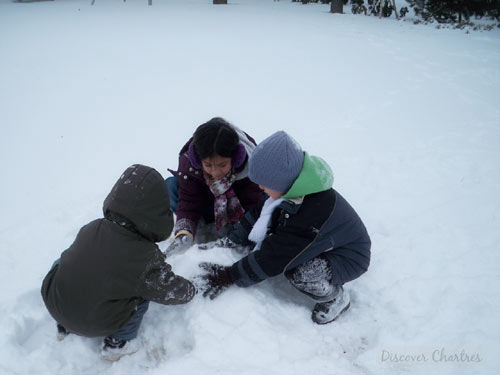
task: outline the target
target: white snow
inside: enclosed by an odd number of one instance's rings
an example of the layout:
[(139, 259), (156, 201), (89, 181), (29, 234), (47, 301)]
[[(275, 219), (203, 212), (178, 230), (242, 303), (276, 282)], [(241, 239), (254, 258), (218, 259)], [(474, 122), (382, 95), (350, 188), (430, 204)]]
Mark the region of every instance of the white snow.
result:
[[(62, 0), (25, 4), (0, 0), (0, 160), (2, 167), (0, 198), (0, 287), (0, 374), (171, 374), (485, 374), (495, 374), (500, 366), (499, 284), (500, 202), (500, 31), (467, 33), (373, 17), (328, 14), (328, 5), (265, 0), (230, 0), (227, 6), (213, 6), (210, 0), (155, 0), (150, 8), (145, 1), (96, 0)], [(371, 267), (366, 274), (346, 286), (352, 295), (352, 307), (338, 322), (320, 327), (310, 320), (311, 304), (280, 277), (246, 289), (233, 287), (212, 302), (199, 296), (189, 304), (172, 308), (153, 304), (144, 319), (139, 338), (144, 349), (113, 364), (100, 359), (100, 340), (72, 336), (57, 342), (55, 323), (45, 309), (39, 291), (43, 278), (58, 255), (70, 245), (80, 227), (101, 215), (102, 202), (121, 173), (134, 162), (153, 166), (167, 178), (167, 168), (177, 167), (177, 152), (197, 126), (215, 115), (225, 117), (260, 141), (279, 129), (287, 130), (310, 154), (322, 157), (333, 167), (336, 187), (359, 212), (373, 239)], [(223, 249), (193, 250), (169, 259), (178, 275), (196, 276), (201, 260), (232, 264), (239, 256)]]

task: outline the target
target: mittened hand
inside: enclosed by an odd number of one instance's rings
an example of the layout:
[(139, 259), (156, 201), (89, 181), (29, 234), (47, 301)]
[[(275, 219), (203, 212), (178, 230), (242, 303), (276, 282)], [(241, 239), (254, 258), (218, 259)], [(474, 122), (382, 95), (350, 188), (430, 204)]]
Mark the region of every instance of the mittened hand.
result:
[(233, 283), (230, 273), (230, 267), (224, 266), (218, 264), (210, 263), (202, 263), (198, 266), (207, 272), (207, 273), (201, 277), (205, 284), (203, 295), (204, 297), (208, 297), (211, 299), (215, 298)]
[(188, 232), (184, 232), (184, 233), (179, 232), (176, 236), (173, 241), (168, 247), (166, 250), (166, 254), (169, 255), (183, 251), (191, 247), (194, 243), (192, 234)]

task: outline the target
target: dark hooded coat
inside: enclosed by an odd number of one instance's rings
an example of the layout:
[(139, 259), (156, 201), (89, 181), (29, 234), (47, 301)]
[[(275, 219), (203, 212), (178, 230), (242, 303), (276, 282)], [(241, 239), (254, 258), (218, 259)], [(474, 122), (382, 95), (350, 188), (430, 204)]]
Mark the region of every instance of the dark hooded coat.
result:
[(118, 330), (126, 324), (135, 313), (138, 306), (144, 299), (167, 305), (186, 303), (192, 299), (196, 291), (192, 283), (173, 273), (163, 254), (155, 243), (166, 239), (172, 231), (173, 220), (170, 208), (168, 189), (162, 176), (154, 169), (140, 165), (133, 165), (124, 172), (103, 203), (104, 218), (95, 220), (81, 228), (73, 244), (61, 255), (60, 260), (49, 272), (44, 279), (41, 292), (47, 308), (55, 320), (71, 332), (89, 337), (106, 336)]
[[(252, 252), (231, 266), (231, 278), (239, 286), (246, 287), (291, 270), (318, 256), (323, 255), (328, 259), (332, 269), (332, 281), (334, 285), (342, 285), (357, 278), (369, 269), (371, 241), (365, 226), (353, 207), (333, 188), (333, 172), (323, 159), (305, 154), (302, 170), (288, 192), (283, 196), (284, 200), (273, 212), (268, 228), (267, 236), (263, 239), (260, 249)], [(261, 213), (264, 203), (260, 203), (249, 212), (229, 230), (229, 238), (235, 243), (247, 246), (252, 244), (247, 237)]]

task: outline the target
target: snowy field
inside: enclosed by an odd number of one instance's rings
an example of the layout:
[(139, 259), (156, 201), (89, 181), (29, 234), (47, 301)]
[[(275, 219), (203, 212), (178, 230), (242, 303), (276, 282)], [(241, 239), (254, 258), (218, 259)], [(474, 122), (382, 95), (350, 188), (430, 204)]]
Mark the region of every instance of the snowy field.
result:
[[(23, 4), (0, 0), (0, 159), (1, 163), (0, 272), (0, 375), (190, 374), (297, 375), (392, 374), (496, 374), (500, 366), (500, 197), (500, 31), (467, 33), (373, 17), (328, 14), (328, 5), (253, 0), (230, 0), (229, 6), (212, 6), (210, 0), (154, 0), (150, 7), (145, 0), (95, 0), (68, 0)], [(55, 324), (44, 307), (39, 291), (42, 280), (54, 260), (69, 246), (81, 226), (101, 215), (102, 202), (121, 172), (132, 163), (148, 164), (167, 177), (167, 168), (177, 167), (177, 152), (198, 125), (215, 116), (223, 116), (261, 141), (276, 130), (286, 130), (302, 144), (304, 149), (329, 161), (335, 173), (334, 187), (349, 200), (363, 219), (373, 240), (371, 268), (365, 275), (346, 286), (352, 297), (352, 309), (335, 323), (320, 327), (310, 320), (311, 305), (280, 277), (247, 289), (232, 288), (212, 302), (198, 296), (189, 304), (175, 307), (151, 306), (139, 334), (143, 349), (113, 364), (99, 358), (101, 340), (70, 336), (58, 343)], [(203, 252), (195, 248), (169, 260), (177, 273), (191, 278), (199, 272), (196, 264), (205, 259), (230, 265), (238, 256), (221, 248)]]

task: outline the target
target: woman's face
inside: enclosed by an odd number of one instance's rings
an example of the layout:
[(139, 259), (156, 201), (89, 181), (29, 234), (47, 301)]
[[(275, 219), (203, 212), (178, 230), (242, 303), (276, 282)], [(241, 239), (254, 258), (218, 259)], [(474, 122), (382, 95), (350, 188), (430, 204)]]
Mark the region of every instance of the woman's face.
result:
[(203, 169), (205, 173), (215, 179), (219, 179), (227, 175), (230, 171), (232, 167), (232, 162), (230, 157), (223, 157), (218, 155), (214, 155), (214, 156), (206, 158), (201, 160)]

